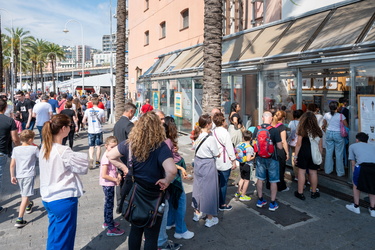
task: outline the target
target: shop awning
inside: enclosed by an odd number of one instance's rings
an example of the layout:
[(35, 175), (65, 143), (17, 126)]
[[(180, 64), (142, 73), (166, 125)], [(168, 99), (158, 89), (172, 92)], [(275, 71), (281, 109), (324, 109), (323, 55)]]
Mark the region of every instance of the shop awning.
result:
[(260, 29), (252, 32), (246, 33), (244, 35), (227, 40), (223, 40), (222, 51), (222, 63), (232, 62), (234, 61), (238, 61), (245, 51), (251, 48), (253, 42), (262, 30)]
[(324, 12), (302, 18), (296, 20), (268, 55), (268, 56), (272, 56), (293, 53), (298, 53), (302, 51), (302, 50), (321, 24), (323, 19), (329, 14), (329, 10)]
[(192, 48), (189, 52), (174, 68), (174, 70), (184, 69), (195, 68), (200, 67), (203, 62), (203, 46), (199, 46), (199, 47)]
[(330, 19), (325, 25), (311, 45), (307, 50), (314, 50), (335, 47), (345, 45), (351, 45), (355, 44), (361, 33), (367, 24), (370, 20), (375, 11), (375, 1), (371, 0), (369, 1), (364, 1), (353, 4), (339, 8), (336, 10)]
[[(357, 46), (371, 49), (375, 44), (375, 4), (375, 0), (363, 0), (347, 5), (333, 5), (324, 9), (317, 13), (309, 13), (300, 17), (276, 22), (237, 33), (224, 38), (222, 48), (222, 62), (224, 70), (244, 68), (261, 64), (270, 64), (302, 59), (302, 54), (307, 55), (311, 58), (319, 57), (322, 51), (326, 57), (326, 52), (333, 53), (328, 55), (330, 56), (340, 53), (340, 55), (353, 53), (350, 49)], [(193, 47), (183, 49), (160, 56), (158, 60), (141, 78), (153, 78), (165, 75), (181, 74), (187, 71), (203, 71), (203, 46), (200, 44)]]

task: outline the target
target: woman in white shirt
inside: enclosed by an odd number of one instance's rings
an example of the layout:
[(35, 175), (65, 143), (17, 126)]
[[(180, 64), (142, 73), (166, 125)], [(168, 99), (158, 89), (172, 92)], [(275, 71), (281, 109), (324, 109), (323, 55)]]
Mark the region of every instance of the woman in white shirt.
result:
[(45, 122), (42, 132), (43, 142), (39, 157), (40, 179), (40, 190), (43, 204), (48, 213), (49, 223), (47, 245), (47, 249), (74, 249), (74, 242), (76, 231), (78, 203), (78, 199), (83, 193), (82, 184), (78, 174), (87, 174), (88, 166), (88, 158), (86, 153), (78, 153), (74, 152), (67, 146), (62, 145), (62, 139), (69, 134), (70, 130), (71, 120), (67, 115), (61, 114), (57, 114), (49, 121)]
[(229, 132), (223, 127), (225, 120), (225, 116), (221, 113), (215, 113), (213, 117), (213, 122), (216, 126), (212, 133), (216, 141), (217, 146), (219, 150), (220, 156), (216, 160), (216, 167), (218, 171), (219, 177), (219, 210), (222, 211), (227, 210), (231, 210), (232, 206), (226, 204), (225, 199), (226, 201), (227, 184), (231, 171), (231, 170), (236, 168), (236, 157), (234, 153), (234, 149)]
[(326, 174), (329, 174), (333, 172), (333, 151), (335, 151), (336, 165), (336, 170), (337, 176), (341, 177), (345, 175), (345, 171), (343, 161), (343, 155), (345, 143), (344, 137), (341, 137), (340, 128), (340, 120), (343, 120), (343, 125), (348, 126), (345, 116), (337, 112), (338, 102), (332, 101), (329, 105), (330, 111), (324, 115), (322, 130), (326, 132), (325, 145), (326, 149), (325, 164), (324, 169)]
[(219, 223), (218, 217), (219, 197), (218, 174), (216, 169), (215, 158), (219, 157), (220, 154), (214, 137), (209, 134), (212, 124), (211, 117), (207, 114), (203, 114), (198, 121), (198, 125), (194, 131), (195, 139), (194, 148), (195, 146), (194, 171), (194, 177), (192, 199), (192, 205), (195, 210), (193, 221), (199, 221), (202, 217), (202, 212), (208, 216), (205, 224), (206, 227), (211, 227)]

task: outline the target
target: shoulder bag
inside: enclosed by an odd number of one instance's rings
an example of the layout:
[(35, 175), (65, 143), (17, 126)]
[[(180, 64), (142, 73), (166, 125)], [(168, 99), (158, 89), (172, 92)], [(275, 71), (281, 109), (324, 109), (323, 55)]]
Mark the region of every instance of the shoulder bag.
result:
[(341, 137), (347, 137), (348, 135), (347, 129), (346, 128), (344, 124), (343, 125), (342, 114), (340, 114), (340, 131)]
[[(122, 213), (125, 219), (133, 225), (139, 228), (143, 228), (145, 227), (150, 228), (154, 226), (156, 222), (158, 216), (162, 217), (164, 212), (165, 200), (165, 191), (159, 191), (149, 190), (143, 187), (136, 182), (134, 178), (134, 174), (132, 174), (133, 178), (133, 185), (123, 204)], [(131, 149), (129, 144), (129, 158), (128, 163), (129, 171), (134, 172), (131, 153)]]
[(311, 152), (313, 163), (316, 165), (320, 165), (322, 162), (322, 156), (319, 149), (319, 145), (320, 137), (317, 137), (313, 138), (310, 134), (309, 137), (311, 148)]

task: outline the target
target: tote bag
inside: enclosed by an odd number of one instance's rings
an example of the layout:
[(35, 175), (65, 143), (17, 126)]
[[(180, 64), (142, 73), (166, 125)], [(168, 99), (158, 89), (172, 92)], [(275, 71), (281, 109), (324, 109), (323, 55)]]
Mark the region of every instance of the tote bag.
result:
[(311, 153), (313, 161), (314, 164), (319, 165), (322, 163), (322, 156), (319, 149), (319, 142), (321, 138), (319, 137), (317, 137), (313, 138), (310, 134), (309, 137), (311, 148)]

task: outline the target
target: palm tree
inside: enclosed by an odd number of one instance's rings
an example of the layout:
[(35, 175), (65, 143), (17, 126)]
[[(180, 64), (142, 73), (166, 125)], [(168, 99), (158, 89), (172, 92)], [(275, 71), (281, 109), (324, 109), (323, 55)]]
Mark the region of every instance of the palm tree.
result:
[(61, 60), (65, 59), (65, 53), (63, 49), (58, 45), (53, 43), (47, 43), (44, 49), (45, 49), (44, 52), (45, 54), (47, 59), (51, 60), (52, 72), (53, 91), (57, 92), (55, 81), (55, 69), (56, 61), (57, 59)]
[(115, 97), (116, 95), (115, 101), (116, 111), (115, 115), (116, 121), (119, 120), (122, 115), (123, 110), (125, 105), (125, 82), (126, 66), (125, 61), (126, 39), (126, 0), (117, 0), (117, 38), (116, 61), (116, 92)]
[(1, 45), (3, 49), (1, 50), (2, 54), (2, 64), (1, 62), (2, 71), (0, 72), (3, 76), (6, 84), (6, 92), (10, 91), (11, 73), (11, 59), (10, 61), (11, 55), (11, 48), (8, 44), (10, 40), (9, 39), (5, 34), (2, 34), (1, 39)]
[[(10, 42), (6, 45), (11, 47), (13, 44), (14, 64), (14, 75), (17, 76), (18, 69), (20, 60), (19, 56), (20, 54), (20, 43), (24, 44), (28, 44), (32, 41), (33, 37), (29, 35), (30, 31), (24, 31), (24, 28), (20, 28), (16, 27), (18, 28), (5, 28), (10, 34), (10, 36), (8, 36)], [(22, 50), (26, 50), (25, 46), (21, 46)]]
[(204, 61), (203, 82), (203, 86), (202, 107), (204, 112), (210, 112), (214, 108), (219, 108), (221, 103), (221, 73), (222, 51), (222, 47), (223, 9), (223, 1), (219, 0), (204, 0), (205, 7), (204, 8)]
[[(42, 91), (44, 91), (43, 72), (44, 65), (45, 61), (45, 54), (47, 43), (45, 40), (41, 39), (33, 39), (31, 42), (30, 46), (30, 50), (28, 52), (28, 57), (31, 61), (32, 65), (32, 81), (34, 86), (36, 91), (37, 87), (37, 74), (40, 72), (41, 77), (40, 78)], [(35, 78), (34, 76), (35, 73)]]

